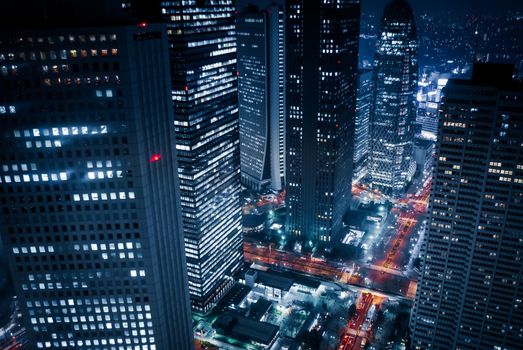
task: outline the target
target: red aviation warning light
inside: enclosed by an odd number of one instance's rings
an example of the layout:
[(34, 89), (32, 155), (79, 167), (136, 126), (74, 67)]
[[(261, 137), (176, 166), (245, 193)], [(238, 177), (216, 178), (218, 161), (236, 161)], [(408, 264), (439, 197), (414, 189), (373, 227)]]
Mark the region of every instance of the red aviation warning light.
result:
[(161, 155), (159, 154), (153, 154), (150, 159), (150, 162), (156, 162), (160, 160), (161, 159)]

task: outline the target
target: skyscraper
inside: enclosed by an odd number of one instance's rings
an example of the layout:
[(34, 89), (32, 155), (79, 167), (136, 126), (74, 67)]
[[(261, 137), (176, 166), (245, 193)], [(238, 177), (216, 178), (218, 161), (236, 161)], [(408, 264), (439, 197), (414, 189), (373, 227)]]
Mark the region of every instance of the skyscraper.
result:
[(349, 0), (330, 2), (291, 0), (286, 3), (286, 48), (287, 162), (286, 186), (287, 190), (287, 229), (290, 234), (307, 239), (329, 242), (342, 229), (342, 217), (350, 206), (353, 151), (353, 142), (356, 96), (356, 85), (360, 6), (359, 1)]
[(356, 114), (354, 138), (353, 174), (352, 182), (357, 182), (364, 178), (367, 174), (367, 169), (369, 146), (369, 116), (373, 93), (372, 84), (372, 69), (359, 69), (358, 74), (358, 85), (356, 109)]
[(523, 83), (511, 81), (513, 67), (502, 65), (475, 65), (472, 80), (450, 80), (444, 90), (429, 210), (428, 227), (423, 255), (422, 271), (410, 324), (415, 349), (515, 349), (521, 347), (523, 336), (523, 288), (521, 284), (523, 276), (523, 227), (521, 219), (523, 208)]
[(414, 130), (413, 126), (416, 116), (415, 94), (417, 86), (418, 67), (417, 58), (417, 34), (414, 16), (410, 6), (406, 0), (392, 0), (385, 7), (381, 23), (381, 32), (378, 38), (374, 66), (374, 95), (370, 118), (370, 147), (369, 172), (372, 185), (387, 194), (398, 196), (402, 194), (415, 171), (415, 162), (413, 158), (413, 146)]
[(207, 313), (233, 283), (233, 275), (243, 262), (243, 252), (240, 219), (240, 164), (237, 87), (235, 11), (233, 0), (214, 1), (203, 0), (186, 2), (178, 1), (166, 1), (161, 3), (161, 9), (169, 37), (176, 144), (181, 191), (181, 201), (190, 291), (193, 310)]
[(283, 57), (283, 37), (281, 21), (283, 20), (283, 6), (271, 5), (266, 8), (261, 9), (252, 4), (240, 9), (240, 13), (237, 19), (237, 51), (239, 76), (238, 81), (240, 132), (241, 171), (243, 184), (252, 189), (257, 190), (268, 188), (275, 190), (281, 190), (284, 170), (282, 159), (284, 158), (284, 120)]
[(0, 202), (3, 240), (24, 320), (36, 348), (71, 349), (189, 349), (193, 348), (191, 317), (181, 222), (180, 198), (170, 92), (168, 46), (164, 25), (114, 25), (121, 20), (111, 21), (111, 25), (103, 26), (95, 20), (84, 22), (67, 17), (69, 27), (37, 28), (36, 22), (28, 23), (33, 29), (3, 30), (0, 36), (0, 114), (1, 124), (0, 153)]
[(416, 95), (417, 105), (417, 111), (416, 122), (421, 130), (421, 135), (425, 138), (435, 139), (437, 135), (438, 129), (439, 112), (442, 95), (442, 91), (448, 81), (448, 77), (440, 78), (436, 80), (426, 80), (425, 75), (419, 83), (418, 90)]

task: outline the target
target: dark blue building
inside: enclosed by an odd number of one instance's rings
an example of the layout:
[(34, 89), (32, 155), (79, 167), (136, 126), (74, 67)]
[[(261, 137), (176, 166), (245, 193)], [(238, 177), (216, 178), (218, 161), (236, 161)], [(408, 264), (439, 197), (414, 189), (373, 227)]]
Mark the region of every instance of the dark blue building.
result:
[(413, 349), (521, 349), (523, 335), (522, 290), (523, 270), (523, 227), (522, 223), (523, 209), (523, 84), (512, 80), (513, 66), (479, 64), (474, 66), (471, 80), (450, 79), (444, 91), (429, 206), (427, 231), (422, 252), (422, 270), (410, 323)]
[(342, 229), (342, 218), (350, 206), (353, 151), (353, 143), (357, 82), (357, 65), (360, 7), (359, 1), (349, 0), (330, 2), (291, 0), (286, 3), (286, 104), (287, 108), (286, 131), (287, 162), (286, 167), (287, 211), (287, 231), (306, 240), (329, 242)]
[(121, 349), (125, 348), (154, 349), (193, 349), (192, 329), (183, 240), (180, 197), (170, 91), (168, 46), (165, 27), (161, 25), (121, 25), (121, 19), (112, 20), (108, 26), (97, 26), (102, 16), (98, 11), (96, 16), (86, 21), (70, 21), (67, 26), (37, 27), (37, 22), (28, 23), (33, 29), (3, 30), (0, 36), (0, 202), (3, 240), (26, 327), (36, 348), (69, 349)]
[(381, 23), (381, 31), (378, 38), (374, 66), (374, 94), (370, 117), (370, 144), (369, 173), (372, 186), (381, 190), (385, 193), (395, 196), (400, 196), (405, 190), (408, 183), (415, 172), (416, 166), (413, 157), (414, 126), (416, 115), (415, 93), (417, 88), (418, 66), (417, 51), (418, 47), (416, 26), (412, 9), (406, 0), (392, 0), (385, 7)]
[(246, 187), (256, 190), (268, 188), (275, 190), (281, 190), (284, 176), (284, 159), (285, 155), (284, 134), (284, 79), (283, 6), (271, 5), (265, 8), (259, 8), (254, 5), (249, 5), (240, 9), (237, 21), (238, 92), (239, 101), (240, 137), (241, 169), (242, 182)]
[(373, 76), (372, 69), (359, 69), (358, 74), (357, 107), (356, 114), (354, 138), (353, 172), (352, 182), (360, 182), (367, 174), (369, 146), (369, 120), (371, 105), (373, 98)]

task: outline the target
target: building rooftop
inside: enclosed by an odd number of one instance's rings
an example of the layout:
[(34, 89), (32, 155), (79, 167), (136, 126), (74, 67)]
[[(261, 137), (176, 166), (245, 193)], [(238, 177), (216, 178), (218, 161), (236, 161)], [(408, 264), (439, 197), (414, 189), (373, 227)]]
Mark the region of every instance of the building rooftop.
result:
[(349, 226), (362, 227), (366, 223), (369, 212), (368, 211), (356, 210), (350, 210), (346, 215), (344, 219), (344, 223), (345, 221)]
[(276, 288), (282, 290), (289, 291), (292, 286), (294, 282), (292, 279), (279, 275), (273, 272), (258, 271), (257, 283), (260, 283), (270, 287)]
[(75, 28), (84, 27), (111, 26), (120, 25), (137, 24), (139, 20), (132, 20), (130, 15), (126, 14), (121, 5), (121, 1), (109, 0), (91, 0), (87, 1), (65, 0), (42, 0), (38, 1), (30, 0), (19, 0), (2, 2), (2, 10), (0, 14), (0, 28), (9, 30), (20, 29), (46, 29), (71, 27)]
[(272, 306), (272, 302), (269, 301), (263, 298), (261, 298), (251, 305), (249, 313), (249, 317), (258, 321), (260, 321), (266, 313), (270, 310)]
[(218, 306), (224, 308), (230, 305), (239, 305), (245, 298), (251, 290), (249, 286), (238, 283), (236, 283), (231, 288), (220, 300), (218, 303)]
[(518, 90), (523, 90), (523, 82), (518, 80), (513, 79), (514, 70), (514, 66), (510, 64), (486, 63), (475, 63), (473, 67), (472, 79), (450, 79), (446, 87), (459, 86), (479, 86), (496, 87), (501, 89)]
[(279, 327), (266, 322), (262, 322), (240, 315), (234, 314), (230, 312), (223, 312), (218, 318), (213, 325), (217, 330), (226, 333), (223, 335), (228, 335), (239, 340), (246, 342), (254, 341), (263, 344), (271, 344), (276, 337), (279, 331)]

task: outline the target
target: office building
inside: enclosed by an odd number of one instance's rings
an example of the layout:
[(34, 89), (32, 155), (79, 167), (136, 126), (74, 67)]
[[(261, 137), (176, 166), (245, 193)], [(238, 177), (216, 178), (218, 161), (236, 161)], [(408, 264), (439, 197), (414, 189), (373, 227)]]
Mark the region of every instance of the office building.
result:
[(472, 80), (450, 79), (444, 91), (434, 169), (434, 175), (429, 206), (428, 228), (422, 253), (422, 270), (410, 324), (413, 348), (418, 349), (516, 349), (521, 347), (523, 337), (522, 286), (523, 225), (521, 221), (523, 210), (523, 84), (512, 80), (513, 67), (509, 65), (486, 65), (474, 65)]
[(238, 82), (240, 137), (241, 171), (242, 183), (247, 187), (256, 191), (269, 188), (278, 191), (282, 189), (282, 182), (284, 175), (284, 158), (285, 154), (284, 139), (284, 99), (283, 44), (283, 6), (271, 5), (265, 8), (260, 8), (251, 4), (239, 9), (237, 20), (237, 32)]
[(374, 65), (374, 98), (371, 106), (370, 125), (370, 149), (369, 172), (372, 186), (389, 195), (396, 196), (402, 195), (415, 171), (415, 162), (412, 156), (414, 132), (413, 126), (416, 116), (415, 96), (417, 85), (418, 68), (417, 57), (417, 35), (414, 17), (411, 7), (406, 0), (392, 0), (385, 7), (381, 23), (381, 32), (378, 38)]
[(181, 221), (180, 197), (170, 91), (168, 45), (164, 25), (122, 25), (120, 20), (100, 23), (103, 16), (98, 11), (95, 17), (83, 22), (67, 17), (67, 27), (60, 27), (57, 22), (50, 22), (43, 28), (33, 21), (23, 28), (3, 29), (0, 35), (0, 115), (2, 136), (0, 140), (0, 202), (3, 240), (22, 314), (34, 348), (77, 349), (193, 349), (192, 327)]
[(367, 174), (367, 166), (369, 147), (369, 122), (370, 108), (373, 94), (372, 83), (372, 69), (359, 69), (358, 74), (358, 85), (356, 109), (356, 116), (354, 138), (353, 174), (353, 178), (352, 181), (356, 183), (361, 181)]
[[(419, 126), (421, 130), (419, 133), (423, 138), (427, 138), (435, 140), (437, 136), (439, 119), (439, 111), (442, 95), (442, 91), (448, 81), (448, 77), (437, 78), (439, 79), (428, 80), (425, 75), (418, 84), (418, 88), (416, 96), (417, 104), (417, 109), (416, 122)], [(433, 73), (435, 76), (437, 73)]]
[(286, 228), (289, 233), (307, 240), (330, 242), (333, 237), (339, 234), (342, 227), (342, 218), (350, 206), (353, 151), (354, 122), (356, 112), (357, 64), (360, 6), (359, 1), (347, 0), (328, 2), (294, 0), (286, 2), (286, 100), (287, 112), (286, 127), (287, 165), (286, 187), (287, 219)]
[(434, 141), (431, 139), (416, 137), (414, 141), (414, 158), (416, 162), (417, 170), (419, 179), (423, 182), (429, 179), (432, 174), (432, 167), (434, 152)]
[(181, 194), (181, 201), (190, 293), (193, 309), (200, 312), (208, 312), (234, 282), (233, 275), (243, 263), (243, 251), (240, 218), (240, 166), (237, 79), (235, 9), (233, 0), (217, 1), (166, 1), (161, 3), (161, 12), (167, 27), (170, 49), (172, 93)]

